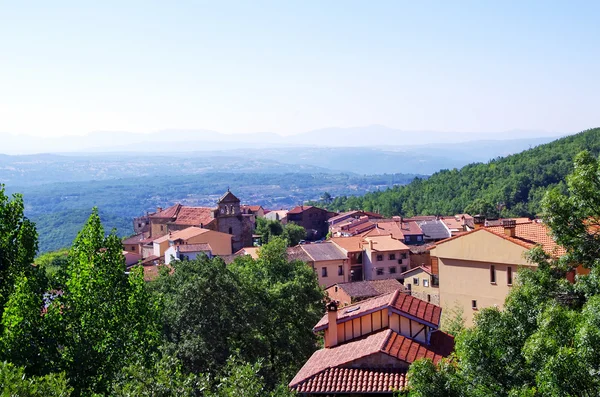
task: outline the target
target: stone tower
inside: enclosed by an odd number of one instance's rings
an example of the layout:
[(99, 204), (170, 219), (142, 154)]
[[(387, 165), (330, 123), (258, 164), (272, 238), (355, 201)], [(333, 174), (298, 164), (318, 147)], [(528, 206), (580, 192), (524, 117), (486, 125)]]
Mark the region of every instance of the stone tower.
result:
[(244, 247), (252, 245), (252, 222), (250, 217), (243, 215), (240, 206), (240, 200), (232, 193), (228, 190), (219, 200), (215, 216), (217, 223), (217, 231), (233, 235), (232, 244), (232, 248), (234, 253)]

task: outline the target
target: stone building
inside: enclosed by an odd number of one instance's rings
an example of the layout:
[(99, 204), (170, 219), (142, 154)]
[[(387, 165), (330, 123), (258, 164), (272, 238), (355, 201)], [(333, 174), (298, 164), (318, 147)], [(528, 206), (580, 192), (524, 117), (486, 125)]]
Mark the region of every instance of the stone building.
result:
[[(244, 247), (252, 245), (252, 233), (254, 229), (255, 216), (251, 214), (244, 214), (241, 209), (240, 200), (228, 190), (217, 202), (217, 207), (194, 207), (177, 204), (165, 209), (158, 208), (156, 213), (147, 215), (147, 230), (152, 238), (156, 238), (164, 236), (171, 232), (183, 230), (192, 226), (216, 231), (232, 235), (232, 251), (235, 252)], [(134, 231), (142, 219), (146, 217), (141, 217), (134, 220)]]

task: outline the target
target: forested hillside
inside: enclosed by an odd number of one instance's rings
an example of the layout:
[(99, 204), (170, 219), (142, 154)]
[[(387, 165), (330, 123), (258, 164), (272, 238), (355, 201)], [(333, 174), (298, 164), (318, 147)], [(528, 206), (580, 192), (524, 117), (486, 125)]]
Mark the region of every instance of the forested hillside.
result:
[(600, 155), (600, 128), (595, 128), (530, 149), (518, 154), (492, 160), (486, 163), (474, 163), (460, 169), (442, 170), (434, 174), (426, 180), (417, 178), (407, 185), (394, 187), (386, 190), (370, 193), (360, 197), (339, 196), (326, 205), (329, 209), (339, 211), (353, 209), (360, 209), (380, 212), (388, 216), (398, 214), (409, 216), (420, 214), (453, 214), (465, 212), (507, 216), (532, 216), (540, 212), (540, 202), (546, 190), (550, 187), (557, 186), (564, 188), (565, 177), (573, 170), (573, 161), (577, 153), (585, 149), (595, 156)]

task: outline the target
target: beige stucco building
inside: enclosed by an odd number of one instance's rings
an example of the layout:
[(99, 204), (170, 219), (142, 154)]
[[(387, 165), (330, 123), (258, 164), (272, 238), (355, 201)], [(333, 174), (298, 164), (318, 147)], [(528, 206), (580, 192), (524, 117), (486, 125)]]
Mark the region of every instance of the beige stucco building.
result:
[(154, 255), (158, 257), (163, 257), (168, 247), (189, 244), (209, 244), (210, 246), (212, 255), (232, 255), (232, 235), (211, 230), (195, 227), (190, 227), (183, 230), (172, 232), (153, 241)]
[(497, 307), (502, 308), (506, 297), (510, 291), (520, 268), (525, 267), (535, 268), (534, 264), (528, 263), (524, 253), (538, 244), (549, 254), (557, 256), (565, 251), (549, 237), (547, 227), (541, 223), (533, 222), (517, 225), (508, 221), (505, 226), (482, 228), (439, 242), (431, 251), (433, 275), (439, 278), (440, 305), (446, 310), (457, 305), (463, 309), (463, 314), (467, 326), (472, 325), (474, 315), (478, 310), (488, 307)]
[(434, 277), (430, 268), (425, 266), (419, 266), (401, 274), (404, 280), (404, 286), (411, 295), (428, 302), (437, 305), (441, 304), (440, 303), (439, 289), (437, 285), (437, 278)]

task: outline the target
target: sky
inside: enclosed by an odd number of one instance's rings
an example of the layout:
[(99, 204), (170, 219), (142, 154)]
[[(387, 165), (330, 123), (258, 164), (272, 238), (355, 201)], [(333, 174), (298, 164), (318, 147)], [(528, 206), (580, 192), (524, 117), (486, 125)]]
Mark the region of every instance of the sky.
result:
[(327, 127), (352, 127), (377, 124), (404, 130), (499, 132), (516, 129), (568, 133), (600, 126), (600, 30), (597, 23), (600, 7), (599, 1), (302, 1), (104, 1), (100, 2), (0, 0), (0, 133), (25, 134), (39, 136), (80, 135), (96, 131), (152, 132), (164, 129), (208, 129), (226, 133), (271, 132), (290, 134)]

